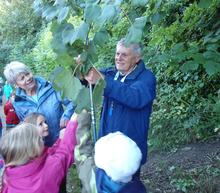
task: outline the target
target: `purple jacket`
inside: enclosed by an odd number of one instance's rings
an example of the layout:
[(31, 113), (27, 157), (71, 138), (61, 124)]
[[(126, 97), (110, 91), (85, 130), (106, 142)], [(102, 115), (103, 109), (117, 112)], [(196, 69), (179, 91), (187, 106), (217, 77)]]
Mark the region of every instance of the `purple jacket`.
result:
[(71, 165), (73, 160), (73, 153), (76, 143), (75, 133), (77, 127), (77, 123), (70, 121), (67, 126), (63, 140), (60, 140), (51, 147), (50, 148), (46, 148), (41, 156), (35, 159), (24, 165), (15, 167), (6, 167), (4, 174), (3, 183), (3, 193), (58, 193), (60, 186), (61, 182), (66, 175), (68, 169)]

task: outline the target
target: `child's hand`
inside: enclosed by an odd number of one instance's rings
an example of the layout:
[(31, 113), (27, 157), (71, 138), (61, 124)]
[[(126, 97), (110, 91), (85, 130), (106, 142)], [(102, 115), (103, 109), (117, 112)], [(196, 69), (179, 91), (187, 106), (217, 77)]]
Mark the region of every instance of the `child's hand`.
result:
[(70, 120), (73, 121), (77, 121), (78, 114), (74, 112), (72, 115)]
[(59, 134), (59, 138), (62, 139), (63, 139), (65, 131), (66, 128), (64, 128), (60, 130)]
[(77, 121), (78, 122), (79, 115), (82, 114), (88, 113), (84, 108), (80, 114), (77, 114), (75, 111), (71, 117), (71, 121)]

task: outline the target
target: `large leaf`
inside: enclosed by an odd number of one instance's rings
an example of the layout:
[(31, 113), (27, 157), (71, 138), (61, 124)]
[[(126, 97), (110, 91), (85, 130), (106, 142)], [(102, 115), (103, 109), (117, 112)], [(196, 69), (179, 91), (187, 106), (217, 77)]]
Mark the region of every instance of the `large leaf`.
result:
[(55, 52), (61, 54), (61, 53), (65, 53), (67, 50), (67, 49), (63, 41), (62, 35), (63, 29), (64, 27), (65, 29), (66, 24), (64, 24), (58, 25), (57, 22), (53, 22), (51, 27), (52, 35), (53, 33), (53, 38), (51, 44), (52, 48), (54, 51)]
[(60, 24), (63, 20), (65, 20), (69, 12), (69, 7), (65, 6), (66, 7), (62, 7), (59, 11), (58, 17), (57, 20)]
[(220, 72), (220, 63), (214, 62), (216, 61), (208, 60), (207, 60), (205, 64), (203, 64), (204, 67), (206, 71), (209, 75), (212, 75)]
[(88, 5), (87, 6), (85, 10), (85, 15), (84, 13), (85, 17), (85, 21), (90, 24), (94, 21), (99, 17), (101, 13), (101, 9), (99, 5), (90, 4)]
[(140, 42), (142, 37), (143, 29), (146, 23), (146, 17), (139, 17), (141, 18), (136, 18), (135, 21), (129, 29), (129, 31), (127, 35), (126, 36), (126, 40), (127, 44), (134, 43), (138, 43)]
[(96, 27), (100, 28), (101, 29), (103, 25), (104, 25), (109, 22), (113, 20), (117, 13), (116, 8), (116, 6), (111, 4), (107, 4), (103, 9), (101, 15), (96, 19), (95, 23)]
[(63, 66), (72, 66), (74, 63), (73, 57), (68, 55), (67, 53), (63, 53), (65, 54), (58, 55), (56, 60), (58, 65)]
[(205, 59), (203, 56), (203, 54), (199, 53), (195, 53), (197, 54), (193, 54), (192, 57), (196, 63), (203, 64), (204, 64), (206, 60)]
[(210, 50), (207, 51), (203, 53), (204, 58), (209, 59), (207, 60), (212, 60), (219, 61), (220, 63), (220, 53), (218, 52), (214, 52)]
[(65, 5), (65, 0), (55, 0), (54, 5)]
[(94, 63), (98, 60), (97, 51), (95, 45), (93, 41), (90, 41), (88, 47), (87, 54), (88, 52), (88, 59), (90, 59), (92, 63)]
[(98, 112), (97, 110), (101, 108), (102, 103), (103, 99), (103, 91), (106, 84), (105, 81), (106, 80), (100, 79), (98, 83), (96, 84), (94, 89), (93, 92), (93, 98), (94, 106), (97, 112)]
[(148, 0), (131, 0), (131, 5), (134, 6), (146, 6), (146, 5), (148, 2)]
[(209, 8), (212, 3), (213, 0), (200, 0), (200, 2), (198, 4), (199, 7), (202, 8)]
[(61, 90), (62, 97), (67, 97), (73, 101), (76, 101), (78, 93), (79, 93), (82, 88), (82, 86), (78, 78), (74, 77), (73, 76), (71, 72), (71, 71), (61, 68), (57, 69), (59, 70), (55, 69), (53, 73), (52, 73), (54, 77), (50, 79), (53, 80), (52, 84), (55, 85), (56, 90), (58, 88), (60, 92)]
[(75, 102), (75, 103), (77, 106), (75, 110), (76, 113), (80, 113), (83, 109), (85, 109), (89, 111), (90, 111), (90, 100), (89, 89), (85, 87), (82, 87), (79, 92), (77, 96), (77, 98)]
[(164, 15), (160, 13), (156, 13), (152, 15), (151, 20), (152, 24), (158, 24), (162, 19)]
[(72, 41), (72, 37), (74, 33), (74, 26), (71, 24), (65, 24), (65, 26), (63, 26), (62, 38), (64, 43), (66, 44), (71, 42)]
[(133, 24), (134, 27), (139, 29), (143, 29), (146, 23), (147, 19), (147, 17), (145, 16), (137, 18), (136, 18)]
[(108, 40), (109, 39), (109, 35), (108, 32), (103, 30), (104, 31), (100, 31), (96, 33), (93, 40), (95, 45), (103, 46)]
[(58, 12), (58, 10), (56, 6), (49, 6), (47, 7), (43, 10), (42, 17), (45, 17), (47, 21), (51, 21), (53, 18), (57, 16)]
[(76, 29), (73, 33), (71, 38), (71, 42), (70, 43), (72, 44), (78, 39), (82, 40), (84, 42), (86, 40), (89, 30), (89, 24), (88, 24), (84, 22), (83, 22), (78, 29)]
[(197, 70), (199, 66), (199, 64), (194, 61), (187, 61), (187, 63), (186, 61), (182, 67), (181, 65), (181, 69), (183, 72), (187, 72), (191, 70)]

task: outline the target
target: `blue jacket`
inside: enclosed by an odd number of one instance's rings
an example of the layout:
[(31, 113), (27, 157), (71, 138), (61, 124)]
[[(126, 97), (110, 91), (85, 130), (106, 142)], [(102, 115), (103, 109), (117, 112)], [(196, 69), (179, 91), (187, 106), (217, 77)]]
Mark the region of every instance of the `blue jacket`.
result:
[(152, 107), (153, 101), (156, 96), (156, 78), (150, 70), (146, 69), (143, 61), (141, 60), (137, 65), (137, 67), (125, 78), (124, 82), (119, 81), (123, 78), (119, 76), (116, 81), (115, 79), (114, 81), (117, 71), (115, 68), (109, 68), (101, 72), (105, 75), (106, 85), (104, 92), (104, 99), (99, 133), (99, 137), (104, 136), (111, 132), (120, 131), (129, 137), (136, 142), (142, 153), (142, 164), (146, 163), (147, 153), (147, 142), (149, 123), (150, 116), (152, 111)]
[[(32, 98), (31, 97), (26, 95), (25, 91), (23, 89), (19, 88), (16, 89), (16, 97), (14, 102), (13, 105), (18, 116), (21, 121), (23, 121), (26, 115), (32, 112), (37, 112), (41, 113), (45, 116), (48, 126), (49, 132), (49, 136), (45, 138), (45, 143), (47, 146), (51, 146), (55, 142), (59, 135), (60, 127), (60, 119), (70, 119), (70, 118), (74, 111), (74, 107), (71, 101), (67, 99), (62, 100), (61, 97), (60, 93), (54, 90), (51, 84), (47, 81), (40, 77), (35, 77), (38, 86), (37, 91), (37, 95), (38, 101), (36, 101)], [(64, 112), (63, 105), (67, 107), (66, 108)]]

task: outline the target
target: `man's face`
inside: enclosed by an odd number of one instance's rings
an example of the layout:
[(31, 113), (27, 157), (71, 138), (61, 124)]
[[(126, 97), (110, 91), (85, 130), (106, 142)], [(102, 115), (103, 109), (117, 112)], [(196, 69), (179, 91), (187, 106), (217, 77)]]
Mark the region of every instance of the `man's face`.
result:
[(137, 55), (133, 53), (131, 48), (130, 47), (126, 47), (122, 45), (118, 44), (120, 45), (117, 45), (116, 50), (115, 59), (116, 69), (120, 72), (125, 75), (129, 73), (140, 59), (140, 56)]
[(28, 72), (24, 73), (21, 73), (17, 76), (16, 81), (16, 85), (21, 88), (25, 90), (25, 91), (30, 90), (35, 88), (36, 84), (36, 83), (33, 77), (32, 73)]

